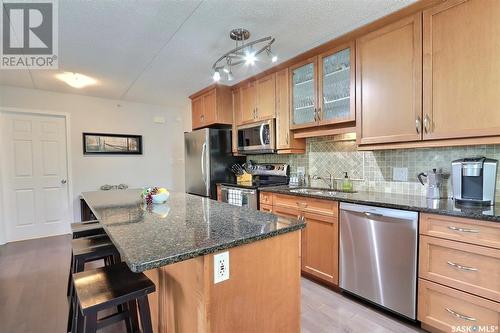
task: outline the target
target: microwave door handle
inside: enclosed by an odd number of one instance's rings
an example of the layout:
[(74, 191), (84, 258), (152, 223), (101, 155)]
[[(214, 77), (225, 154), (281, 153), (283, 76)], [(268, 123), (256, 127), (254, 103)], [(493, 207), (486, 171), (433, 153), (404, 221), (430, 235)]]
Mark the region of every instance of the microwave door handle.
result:
[(261, 124), (260, 126), (260, 130), (259, 132), (261, 145), (263, 146), (265, 145), (264, 140), (263, 133), (264, 135), (264, 128), (265, 124)]

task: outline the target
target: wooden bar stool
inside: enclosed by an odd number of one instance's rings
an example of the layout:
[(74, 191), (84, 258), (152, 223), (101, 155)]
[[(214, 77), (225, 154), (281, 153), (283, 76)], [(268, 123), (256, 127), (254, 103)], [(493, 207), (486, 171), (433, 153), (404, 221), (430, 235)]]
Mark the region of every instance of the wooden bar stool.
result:
[[(77, 311), (71, 333), (93, 333), (102, 328), (122, 320), (126, 321), (127, 329), (134, 333), (138, 331), (137, 308), (138, 310), (143, 333), (153, 333), (147, 295), (155, 291), (155, 284), (142, 273), (133, 273), (123, 262), (114, 265), (73, 274), (73, 278), (76, 294), (75, 300)], [(98, 319), (98, 311), (118, 307), (117, 313)]]
[(72, 247), (71, 262), (68, 279), (67, 294), (70, 304), (68, 316), (68, 330), (70, 330), (71, 325), (75, 312), (75, 308), (72, 304), (74, 300), (74, 285), (72, 277), (72, 273), (83, 272), (86, 263), (98, 260), (104, 260), (105, 265), (107, 266), (118, 263), (121, 261), (119, 253), (106, 234), (101, 235), (96, 235), (72, 240)]
[(75, 239), (96, 235), (105, 234), (105, 232), (102, 226), (99, 222), (98, 220), (93, 220), (91, 221), (87, 221), (75, 223), (72, 223), (71, 226), (73, 239)]
[(67, 296), (71, 297), (72, 293), (72, 280), (71, 275), (74, 273), (83, 271), (86, 263), (98, 260), (104, 260), (106, 266), (107, 265), (120, 262), (120, 258), (119, 253), (106, 234), (102, 234), (75, 239), (72, 240), (72, 248), (71, 261), (68, 280)]

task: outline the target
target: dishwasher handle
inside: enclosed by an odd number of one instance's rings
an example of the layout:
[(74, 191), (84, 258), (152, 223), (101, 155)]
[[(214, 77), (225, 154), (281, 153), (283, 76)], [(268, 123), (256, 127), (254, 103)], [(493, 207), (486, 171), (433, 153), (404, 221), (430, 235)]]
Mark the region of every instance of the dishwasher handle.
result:
[(379, 218), (390, 219), (409, 220), (414, 221), (418, 220), (418, 213), (414, 211), (409, 211), (389, 208), (364, 205), (340, 202), (340, 210), (359, 215), (361, 215), (367, 218), (375, 219)]

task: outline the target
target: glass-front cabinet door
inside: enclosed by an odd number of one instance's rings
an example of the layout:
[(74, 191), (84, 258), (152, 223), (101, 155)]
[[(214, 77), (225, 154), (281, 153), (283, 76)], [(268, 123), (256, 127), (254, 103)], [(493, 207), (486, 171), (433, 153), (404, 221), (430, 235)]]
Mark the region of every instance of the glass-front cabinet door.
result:
[(352, 43), (337, 48), (319, 56), (319, 102), (320, 108), (318, 113), (319, 123), (321, 125), (340, 122), (355, 121), (354, 79), (354, 48)]
[(315, 57), (291, 67), (290, 66), (291, 77), (292, 97), (291, 101), (292, 106), (291, 113), (291, 128), (299, 128), (317, 125), (318, 116), (317, 113), (317, 79), (316, 74), (317, 58)]

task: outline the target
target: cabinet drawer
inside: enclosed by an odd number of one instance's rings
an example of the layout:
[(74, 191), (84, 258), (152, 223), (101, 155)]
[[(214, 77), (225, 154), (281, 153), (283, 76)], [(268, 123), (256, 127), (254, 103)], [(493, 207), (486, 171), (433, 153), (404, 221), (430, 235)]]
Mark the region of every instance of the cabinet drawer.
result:
[(294, 207), (274, 206), (273, 207), (273, 213), (279, 216), (289, 217), (294, 218), (299, 218), (301, 213), (300, 213), (299, 209), (298, 209)]
[(273, 211), (273, 209), (272, 205), (262, 204), (261, 202), (259, 209), (260, 211), (271, 212)]
[(274, 206), (294, 207), (303, 211), (306, 212), (334, 217), (338, 217), (338, 202), (336, 201), (317, 199), (288, 195), (275, 194), (273, 201)]
[[(417, 318), (423, 323), (445, 332), (469, 332), (467, 328), (471, 329), (471, 326), (488, 327), (491, 329), (483, 332), (495, 332), (499, 329), (491, 328), (500, 326), (500, 303), (495, 302), (478, 297), (427, 281), (419, 278), (418, 309), (418, 313)], [(458, 327), (464, 327), (465, 330), (456, 330)], [(476, 330), (470, 330), (472, 333)]]
[(420, 221), (420, 233), (422, 234), (464, 242), (474, 244), (492, 247), (500, 249), (500, 223), (479, 221), (465, 218), (460, 218), (448, 216), (429, 214), (421, 214)]
[(260, 192), (259, 199), (260, 197), (260, 204), (272, 205), (273, 204), (272, 200), (273, 196), (273, 194), (268, 192)]
[(494, 249), (425, 236), (420, 236), (419, 276), (426, 279), (494, 300), (500, 300), (500, 250)]
[(276, 206), (292, 207), (297, 209), (302, 208), (306, 205), (307, 198), (296, 196), (279, 194), (275, 194), (273, 198), (273, 205)]
[(325, 200), (308, 198), (307, 197), (306, 204), (303, 208), (304, 212), (307, 212), (335, 217), (339, 216), (338, 215), (338, 201)]

